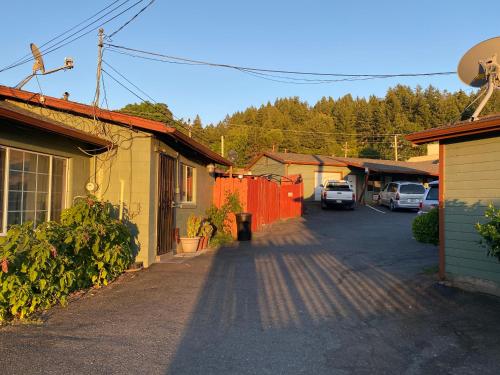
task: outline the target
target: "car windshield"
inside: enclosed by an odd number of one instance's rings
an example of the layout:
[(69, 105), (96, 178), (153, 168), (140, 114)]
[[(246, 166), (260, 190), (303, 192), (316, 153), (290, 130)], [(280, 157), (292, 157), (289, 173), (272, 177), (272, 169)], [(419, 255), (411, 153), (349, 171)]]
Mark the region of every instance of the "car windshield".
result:
[(438, 196), (439, 188), (436, 186), (431, 186), (429, 190), (427, 195), (426, 200), (438, 200)]
[(325, 189), (327, 191), (351, 191), (350, 186), (345, 184), (328, 184)]
[(401, 185), (400, 189), (400, 193), (405, 194), (423, 194), (425, 191), (425, 189), (423, 185), (415, 184), (408, 184), (404, 185)]

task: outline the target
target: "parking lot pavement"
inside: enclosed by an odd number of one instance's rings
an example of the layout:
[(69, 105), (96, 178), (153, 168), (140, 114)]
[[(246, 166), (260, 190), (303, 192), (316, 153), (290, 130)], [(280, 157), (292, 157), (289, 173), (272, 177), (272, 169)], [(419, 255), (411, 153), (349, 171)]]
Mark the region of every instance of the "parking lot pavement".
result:
[(126, 275), (110, 287), (91, 293), (63, 308), (54, 308), (39, 325), (8, 326), (0, 330), (0, 364), (3, 374), (75, 373), (90, 374), (146, 373), (151, 374), (439, 374), (497, 374), (500, 367), (500, 301), (496, 298), (464, 292), (440, 286), (424, 270), (437, 264), (437, 247), (416, 243), (411, 236), (410, 224), (416, 213), (402, 211), (383, 214), (363, 206), (354, 211), (334, 210), (323, 211), (311, 206), (303, 218), (276, 223), (255, 236), (252, 242), (242, 243), (178, 263), (155, 265), (146, 270)]

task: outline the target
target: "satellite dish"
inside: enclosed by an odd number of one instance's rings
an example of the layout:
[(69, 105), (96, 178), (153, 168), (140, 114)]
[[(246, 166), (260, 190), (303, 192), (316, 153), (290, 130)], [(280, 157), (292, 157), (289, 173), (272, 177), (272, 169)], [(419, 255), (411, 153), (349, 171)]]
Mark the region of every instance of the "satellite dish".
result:
[(30, 48), (33, 56), (34, 62), (32, 69), (32, 73), (24, 79), (17, 85), (15, 87), (16, 89), (20, 89), (36, 75), (47, 75), (56, 72), (60, 70), (65, 70), (72, 69), (74, 65), (73, 59), (70, 57), (65, 58), (64, 66), (54, 69), (47, 71), (45, 69), (43, 58), (42, 54), (38, 48), (34, 43), (30, 43)]
[(35, 59), (33, 66), (33, 73), (35, 73), (39, 70), (43, 75), (45, 72), (45, 68), (43, 60), (42, 55), (37, 46), (33, 43), (31, 43), (30, 46), (33, 55), (34, 61)]
[(486, 95), (478, 106), (471, 118), (471, 121), (475, 120), (493, 93), (494, 90), (500, 88), (500, 66), (498, 62), (500, 58), (500, 37), (496, 37), (484, 41), (476, 45), (466, 52), (460, 61), (458, 67), (458, 75), (462, 82), (476, 88), (487, 86)]

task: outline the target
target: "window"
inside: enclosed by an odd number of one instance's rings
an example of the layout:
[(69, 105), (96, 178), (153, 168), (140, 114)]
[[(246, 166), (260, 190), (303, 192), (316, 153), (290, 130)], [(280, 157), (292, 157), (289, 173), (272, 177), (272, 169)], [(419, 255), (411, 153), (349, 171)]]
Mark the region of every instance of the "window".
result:
[(426, 198), (428, 200), (438, 200), (439, 198), (439, 187), (437, 186), (433, 186), (429, 188), (429, 191)]
[(328, 184), (325, 188), (326, 191), (351, 191), (351, 187), (347, 184)]
[(30, 221), (36, 224), (49, 220), (59, 220), (61, 212), (64, 207), (64, 202), (66, 187), (66, 176), (67, 160), (53, 156), (9, 148), (0, 147), (0, 233), (5, 233), (10, 225), (19, 224)]
[(195, 168), (186, 165), (181, 163), (180, 166), (179, 180), (180, 196), (180, 201), (187, 203), (195, 203), (194, 191), (195, 192), (194, 180), (195, 176)]
[(405, 185), (401, 185), (400, 189), (400, 193), (405, 194), (424, 194), (425, 192), (425, 187), (424, 189), (423, 185), (417, 184), (407, 184)]

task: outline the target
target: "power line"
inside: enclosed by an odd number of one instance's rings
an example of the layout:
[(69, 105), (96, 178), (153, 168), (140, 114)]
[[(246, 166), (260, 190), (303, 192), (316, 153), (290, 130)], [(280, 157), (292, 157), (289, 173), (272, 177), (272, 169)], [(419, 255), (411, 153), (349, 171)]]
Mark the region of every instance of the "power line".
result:
[[(142, 93), (144, 95), (150, 99), (154, 104), (158, 104), (158, 102), (143, 90), (127, 78), (115, 68), (108, 63), (103, 60), (104, 63), (117, 74), (127, 82)], [(148, 103), (148, 101), (143, 98), (124, 84), (118, 79), (108, 72), (106, 70), (102, 69), (104, 73), (121, 86), (144, 103)], [(195, 130), (188, 127), (183, 123), (181, 119), (177, 117), (171, 112), (170, 112), (173, 118), (173, 122), (184, 129), (184, 130), (192, 133), (199, 139), (203, 139)]]
[(154, 52), (141, 50), (133, 48), (107, 43), (105, 44), (109, 47), (129, 51), (145, 55), (153, 56), (176, 61), (179, 61), (196, 65), (201, 65), (222, 68), (234, 69), (240, 71), (267, 73), (289, 74), (296, 75), (323, 76), (328, 76), (352, 78), (383, 78), (406, 77), (435, 76), (457, 74), (453, 71), (422, 73), (408, 73), (386, 74), (358, 74), (336, 73), (315, 72), (305, 71), (282, 70), (278, 69), (270, 69), (250, 67), (240, 66), (223, 63), (215, 63), (201, 60), (197, 60), (188, 58), (162, 54)]
[[(133, 4), (112, 17), (104, 21), (96, 26), (91, 28), (90, 30), (84, 31), (89, 27), (112, 13), (119, 8), (131, 0), (126, 0), (126, 1), (106, 13), (88, 25), (82, 28), (68, 36), (51, 46), (41, 51), (41, 55), (47, 55), (65, 46), (78, 40), (92, 32), (100, 28), (120, 16), (144, 1), (145, 0), (139, 0)], [(35, 58), (31, 57), (11, 66), (1, 69), (0, 73), (6, 70), (11, 69), (29, 62)], [(81, 32), (85, 31), (84, 34), (76, 35)]]
[(108, 37), (111, 41), (111, 38), (127, 26), (134, 20), (143, 12), (155, 2), (155, 0), (151, 0), (146, 6), (141, 9), (133, 16), (126, 22), (120, 27), (109, 35)]
[[(39, 48), (43, 48), (44, 47), (50, 43), (58, 39), (74, 29), (89, 21), (94, 18), (101, 13), (108, 9), (112, 6), (118, 2), (123, 0), (115, 0), (104, 8), (100, 10), (91, 16), (87, 18), (79, 23), (68, 29), (59, 34), (48, 41), (39, 46)], [(23, 56), (7, 66), (3, 68), (0, 71), (2, 71), (6, 68), (8, 68), (17, 63), (31, 56), (32, 55), (28, 53)], [(126, 0), (129, 1), (131, 0)]]

